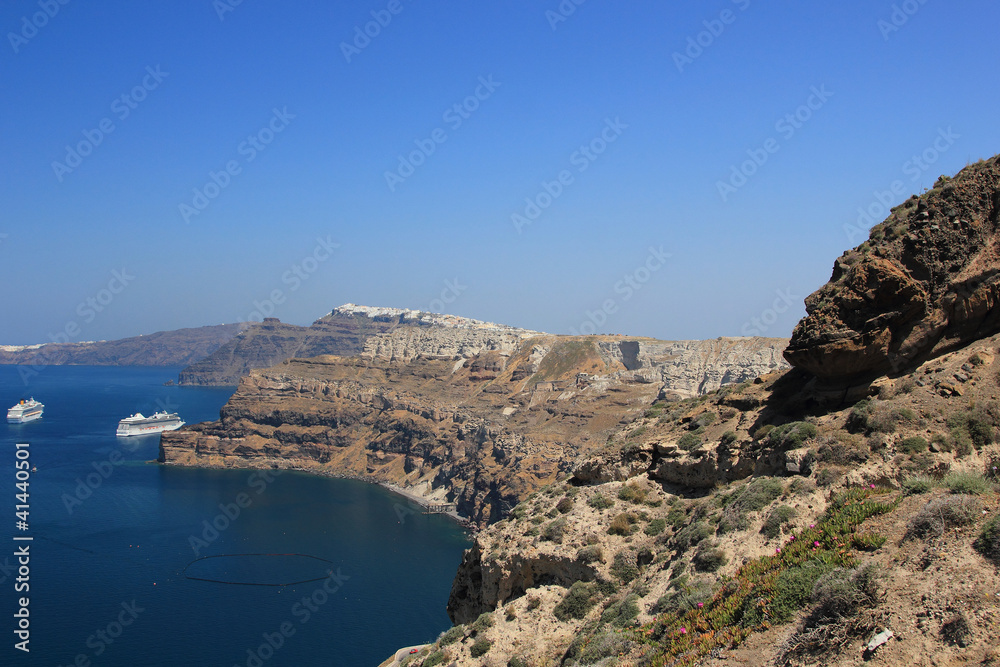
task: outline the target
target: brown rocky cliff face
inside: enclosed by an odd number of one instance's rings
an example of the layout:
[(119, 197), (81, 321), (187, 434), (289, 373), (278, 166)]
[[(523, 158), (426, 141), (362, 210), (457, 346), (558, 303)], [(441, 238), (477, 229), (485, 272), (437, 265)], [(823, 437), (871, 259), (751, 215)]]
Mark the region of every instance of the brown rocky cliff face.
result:
[(963, 169), (954, 179), (940, 178), (934, 189), (897, 207), (887, 220), (874, 228), (868, 241), (837, 259), (830, 282), (806, 299), (807, 315), (795, 329), (784, 355), (790, 363), (826, 380), (850, 381), (906, 371), (928, 358), (1000, 331), (1000, 241), (997, 218), (1000, 211), (1000, 160), (996, 157)]
[[(424, 356), (407, 344), (368, 343), (369, 355), (351, 358), (331, 357), (291, 361), (247, 376), (222, 412), (220, 421), (162, 434), (160, 461), (184, 465), (248, 467), (290, 467), (395, 484), (437, 501), (455, 502), (459, 512), (481, 526), (498, 520), (527, 494), (567, 474), (605, 444), (609, 435), (647, 408), (664, 389), (661, 368), (678, 355), (669, 352), (656, 364), (646, 356), (646, 369), (628, 370), (612, 351), (619, 338), (536, 336), (511, 343), (507, 334), (482, 336), (480, 332), (442, 331), (431, 347), (435, 352), (457, 346), (472, 357)], [(775, 341), (769, 354), (760, 354), (765, 345), (760, 339), (746, 342), (747, 350), (733, 370), (713, 368), (713, 376), (746, 380), (773, 369), (775, 361), (751, 361), (776, 357), (784, 341)], [(380, 349), (408, 352), (405, 359), (387, 359), (375, 353)], [(654, 352), (660, 341), (643, 341)], [(718, 341), (706, 341), (706, 349), (714, 350)], [(690, 380), (697, 386), (704, 383), (704, 376)], [(725, 346), (730, 363), (733, 344)]]

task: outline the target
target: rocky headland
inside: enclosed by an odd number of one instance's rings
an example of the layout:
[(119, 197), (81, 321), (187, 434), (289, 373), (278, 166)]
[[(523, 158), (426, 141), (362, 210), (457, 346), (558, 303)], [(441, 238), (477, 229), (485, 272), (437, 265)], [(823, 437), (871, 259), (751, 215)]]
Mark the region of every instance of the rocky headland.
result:
[(51, 343), (22, 346), (0, 345), (0, 364), (15, 364), (29, 366), (54, 365), (169, 366), (181, 366), (193, 363), (210, 355), (247, 328), (248, 324), (226, 324), (161, 332), (111, 341)]
[(458, 513), (481, 527), (498, 520), (530, 493), (567, 475), (607, 443), (609, 436), (644, 412), (657, 398), (693, 396), (784, 367), (781, 339), (727, 339), (675, 342), (613, 336), (567, 337), (493, 326), (405, 328), (369, 337), (360, 355), (353, 357), (324, 356), (290, 360), (245, 376), (217, 422), (196, 425), (162, 436), (160, 460), (170, 464), (237, 467), (289, 467), (392, 484), (438, 502), (455, 503)]

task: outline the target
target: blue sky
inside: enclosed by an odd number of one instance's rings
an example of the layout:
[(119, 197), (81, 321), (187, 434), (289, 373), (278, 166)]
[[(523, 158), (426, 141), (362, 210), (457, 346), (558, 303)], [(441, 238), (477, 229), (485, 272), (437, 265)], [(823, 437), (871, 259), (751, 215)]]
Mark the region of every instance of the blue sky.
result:
[(892, 204), (973, 162), (1000, 152), (999, 89), (995, 84), (1000, 8), (992, 3), (903, 2), (773, 3), (751, 0), (680, 3), (559, 0), (457, 3), (376, 0), (350, 3), (203, 0), (95, 3), (6, 1), (0, 9), (0, 106), (0, 279), (0, 344), (101, 339), (255, 318), (263, 313), (304, 325), (344, 302), (438, 310), (558, 333), (602, 331), (676, 339), (757, 333), (786, 337), (803, 313), (802, 299), (828, 279), (834, 258), (863, 239), (855, 231), (859, 207), (877, 209), (896, 180), (906, 189)]

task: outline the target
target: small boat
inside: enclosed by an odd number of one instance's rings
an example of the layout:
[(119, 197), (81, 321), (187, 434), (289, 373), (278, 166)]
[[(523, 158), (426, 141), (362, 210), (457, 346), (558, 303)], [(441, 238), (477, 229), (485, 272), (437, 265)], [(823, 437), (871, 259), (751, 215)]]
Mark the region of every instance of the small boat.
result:
[(185, 424), (176, 413), (156, 412), (150, 418), (138, 413), (119, 421), (116, 435), (122, 437), (151, 434), (178, 429)]
[(24, 423), (41, 418), (45, 406), (40, 402), (30, 397), (27, 401), (22, 400), (17, 404), (10, 408), (7, 413), (7, 421), (10, 423)]

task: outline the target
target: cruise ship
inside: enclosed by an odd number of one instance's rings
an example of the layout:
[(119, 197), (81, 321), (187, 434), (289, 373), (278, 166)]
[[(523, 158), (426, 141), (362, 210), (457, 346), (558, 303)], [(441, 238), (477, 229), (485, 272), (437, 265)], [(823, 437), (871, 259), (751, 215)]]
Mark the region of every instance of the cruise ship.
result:
[(41, 418), (44, 408), (43, 404), (32, 398), (26, 401), (22, 400), (7, 411), (7, 421), (10, 423), (23, 423), (35, 420)]
[(186, 423), (180, 419), (176, 413), (157, 412), (149, 417), (137, 413), (121, 420), (118, 425), (116, 434), (123, 437), (159, 433), (165, 431), (177, 430)]

